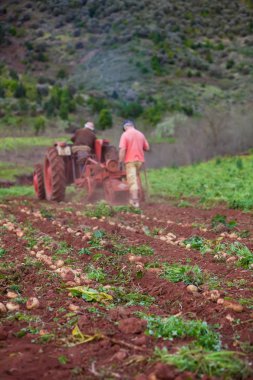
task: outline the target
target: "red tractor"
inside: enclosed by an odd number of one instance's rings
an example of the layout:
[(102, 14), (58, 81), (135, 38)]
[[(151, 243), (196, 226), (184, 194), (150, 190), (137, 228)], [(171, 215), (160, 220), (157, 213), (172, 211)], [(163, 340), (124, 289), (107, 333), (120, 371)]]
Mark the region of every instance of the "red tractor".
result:
[[(76, 147), (72, 145), (60, 142), (55, 143), (53, 147), (48, 148), (44, 160), (44, 164), (37, 164), (34, 169), (33, 182), (36, 195), (38, 199), (46, 199), (49, 201), (64, 201), (66, 186), (73, 183), (78, 187), (85, 188), (87, 193), (87, 200), (93, 200), (98, 192), (102, 189), (105, 200), (111, 203), (119, 201), (124, 202), (128, 200), (129, 192), (128, 186), (126, 180), (126, 173), (119, 167), (118, 154), (116, 148), (112, 146), (108, 140), (97, 139), (95, 145), (95, 153), (87, 153), (83, 147)], [(140, 200), (144, 200), (144, 192), (142, 187), (141, 178), (139, 177)]]

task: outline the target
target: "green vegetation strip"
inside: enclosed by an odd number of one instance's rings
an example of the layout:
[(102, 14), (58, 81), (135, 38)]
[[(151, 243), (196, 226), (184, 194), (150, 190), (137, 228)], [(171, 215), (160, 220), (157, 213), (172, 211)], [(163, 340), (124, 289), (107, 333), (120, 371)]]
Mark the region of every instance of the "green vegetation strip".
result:
[(0, 178), (5, 180), (8, 181), (14, 181), (17, 179), (14, 177), (21, 175), (27, 175), (32, 173), (33, 172), (33, 168), (28, 166), (21, 166), (13, 163), (1, 162), (0, 163)]
[(149, 170), (148, 176), (149, 178), (151, 193), (154, 196), (160, 196), (178, 198), (182, 197), (197, 198), (202, 204), (207, 205), (216, 204), (224, 201), (230, 208), (238, 208), (248, 210), (253, 208), (252, 178), (253, 160), (253, 155), (248, 156), (218, 159), (207, 162), (179, 168), (168, 168)]
[(151, 315), (150, 316), (140, 313), (140, 316), (147, 321), (147, 327), (146, 334), (158, 338), (162, 338), (165, 340), (172, 340), (175, 338), (187, 338), (185, 337), (194, 338), (195, 344), (206, 349), (218, 351), (221, 347), (220, 335), (211, 328), (205, 321), (197, 320), (187, 320), (180, 317), (172, 316), (165, 318), (159, 316)]
[(29, 148), (41, 146), (46, 147), (51, 145), (56, 141), (65, 141), (69, 138), (65, 136), (57, 137), (49, 137), (42, 136), (38, 137), (10, 137), (0, 138), (0, 151), (10, 151), (18, 149), (25, 148), (29, 147)]
[(34, 190), (32, 186), (12, 186), (14, 187), (6, 188), (0, 188), (0, 199), (4, 199), (10, 197), (33, 196), (34, 196)]
[(181, 281), (188, 285), (193, 284), (197, 286), (203, 284), (205, 280), (202, 270), (196, 265), (194, 266), (187, 265), (175, 264), (170, 265), (164, 262), (163, 266), (163, 270), (161, 276), (162, 277), (169, 281), (176, 283)]
[(167, 364), (176, 366), (181, 371), (190, 371), (199, 376), (204, 374), (212, 377), (216, 377), (228, 380), (239, 379), (246, 379), (252, 372), (247, 362), (240, 359), (241, 354), (237, 352), (226, 351), (224, 350), (217, 352), (201, 349), (203, 348), (195, 348), (186, 346), (181, 348), (174, 354), (169, 354), (166, 348), (161, 349), (157, 348), (155, 350), (155, 360), (160, 361)]

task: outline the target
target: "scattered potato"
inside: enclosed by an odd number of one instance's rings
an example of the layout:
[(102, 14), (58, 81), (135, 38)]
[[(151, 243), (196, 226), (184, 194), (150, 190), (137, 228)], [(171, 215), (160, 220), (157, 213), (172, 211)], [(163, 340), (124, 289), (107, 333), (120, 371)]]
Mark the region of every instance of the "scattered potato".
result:
[(2, 303), (0, 301), (0, 314), (3, 313), (7, 312), (6, 306)]
[(186, 288), (189, 293), (197, 293), (198, 291), (198, 290), (197, 286), (193, 285), (188, 285), (187, 288)]
[(7, 298), (12, 299), (14, 299), (18, 297), (18, 294), (14, 292), (10, 291), (8, 291), (7, 294)]
[(16, 311), (20, 309), (20, 306), (17, 304), (10, 302), (9, 301), (6, 305), (7, 310), (10, 311)]
[(76, 305), (72, 304), (71, 303), (68, 307), (69, 310), (73, 312), (76, 312), (80, 310), (80, 307)]
[(30, 297), (26, 303), (26, 308), (29, 310), (38, 308), (40, 305), (40, 304), (39, 300), (35, 297)]

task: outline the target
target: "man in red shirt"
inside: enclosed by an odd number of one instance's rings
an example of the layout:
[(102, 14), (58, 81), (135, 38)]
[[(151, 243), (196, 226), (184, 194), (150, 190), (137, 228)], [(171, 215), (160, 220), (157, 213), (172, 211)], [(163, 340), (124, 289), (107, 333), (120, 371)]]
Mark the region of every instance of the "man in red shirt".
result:
[(123, 125), (124, 132), (121, 137), (119, 145), (119, 159), (120, 163), (125, 163), (127, 180), (129, 188), (130, 198), (129, 203), (135, 207), (139, 207), (139, 195), (138, 174), (142, 166), (145, 161), (144, 156), (144, 151), (149, 151), (149, 145), (144, 135), (139, 131), (135, 127), (134, 123), (130, 120), (126, 120)]

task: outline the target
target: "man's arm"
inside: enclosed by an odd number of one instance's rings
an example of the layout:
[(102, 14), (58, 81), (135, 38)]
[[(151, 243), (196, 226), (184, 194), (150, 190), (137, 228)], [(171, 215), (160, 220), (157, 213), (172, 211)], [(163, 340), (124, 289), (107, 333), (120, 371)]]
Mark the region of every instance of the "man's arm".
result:
[(119, 162), (122, 163), (123, 163), (125, 159), (126, 149), (124, 148), (120, 148), (119, 153)]
[(144, 151), (149, 151), (150, 149), (149, 144), (144, 136), (144, 142), (143, 147)]
[(119, 146), (119, 162), (122, 163), (124, 162), (126, 153), (127, 144), (126, 137), (125, 133), (123, 133), (120, 139)]

